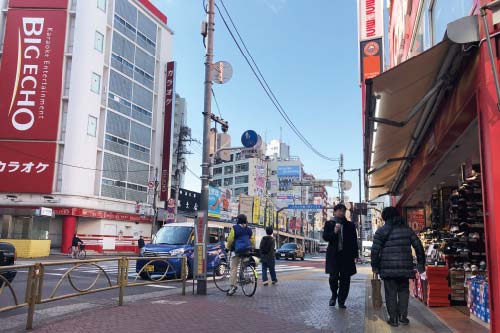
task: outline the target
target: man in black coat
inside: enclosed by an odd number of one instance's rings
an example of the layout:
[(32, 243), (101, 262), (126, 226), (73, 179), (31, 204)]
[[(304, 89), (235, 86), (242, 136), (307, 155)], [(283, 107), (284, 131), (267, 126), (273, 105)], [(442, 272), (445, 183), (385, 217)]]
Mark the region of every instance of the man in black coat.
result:
[(325, 223), (323, 234), (323, 239), (329, 243), (327, 248), (325, 272), (330, 275), (329, 280), (332, 296), (329, 305), (334, 307), (338, 298), (339, 308), (346, 309), (345, 302), (348, 296), (350, 285), (351, 276), (356, 275), (356, 260), (359, 256), (357, 234), (355, 225), (345, 218), (346, 208), (344, 204), (339, 204), (334, 207), (334, 219)]
[(393, 207), (386, 207), (382, 213), (382, 218), (385, 222), (384, 226), (377, 230), (375, 234), (371, 252), (371, 263), (373, 272), (379, 275), (384, 281), (385, 297), (387, 309), (390, 317), (388, 324), (392, 326), (398, 326), (401, 322), (404, 326), (409, 324), (408, 316), (409, 290), (409, 279), (415, 278), (415, 273), (413, 259), (412, 246), (415, 251), (417, 258), (417, 268), (420, 273), (425, 272), (425, 254), (424, 249), (419, 239), (415, 233), (406, 223), (397, 210)]

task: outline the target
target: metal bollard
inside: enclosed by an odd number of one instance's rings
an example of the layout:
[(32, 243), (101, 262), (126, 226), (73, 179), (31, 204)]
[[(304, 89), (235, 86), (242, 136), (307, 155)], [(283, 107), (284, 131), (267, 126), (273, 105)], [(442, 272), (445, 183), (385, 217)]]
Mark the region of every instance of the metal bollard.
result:
[(126, 265), (128, 264), (128, 260), (125, 258), (120, 258), (118, 264), (118, 273), (119, 293), (119, 301), (118, 305), (123, 307), (123, 301), (127, 279)]
[(40, 264), (38, 263), (33, 266), (29, 268), (29, 273), (27, 285), (27, 291), (26, 298), (28, 305), (28, 310), (26, 328), (27, 330), (31, 330), (33, 326), (33, 322), (35, 309), (35, 305), (38, 299), (37, 294), (38, 289), (37, 283), (39, 278), (40, 270)]
[(187, 265), (188, 265), (187, 261), (187, 257), (183, 257), (182, 260), (182, 268), (181, 272), (182, 284), (182, 295), (185, 296), (186, 294), (186, 287), (187, 273), (188, 275), (187, 268), (188, 268)]

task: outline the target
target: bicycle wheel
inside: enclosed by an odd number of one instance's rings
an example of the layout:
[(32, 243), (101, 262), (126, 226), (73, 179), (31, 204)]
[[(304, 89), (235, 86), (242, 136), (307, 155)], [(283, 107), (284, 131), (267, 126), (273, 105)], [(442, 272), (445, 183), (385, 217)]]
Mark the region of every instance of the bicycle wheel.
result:
[(243, 270), (243, 275), (240, 280), (240, 284), (242, 288), (242, 290), (245, 296), (251, 297), (255, 294), (257, 287), (258, 276), (257, 272), (252, 266), (246, 265)]
[(84, 250), (80, 250), (78, 253), (78, 259), (83, 260), (86, 258), (86, 251)]
[(74, 257), (73, 256), (73, 249), (71, 245), (68, 249), (67, 253), (70, 258)]
[(224, 292), (228, 292), (230, 288), (230, 268), (228, 264), (224, 262), (221, 263), (215, 267), (213, 276), (214, 282), (216, 286), (220, 291)]

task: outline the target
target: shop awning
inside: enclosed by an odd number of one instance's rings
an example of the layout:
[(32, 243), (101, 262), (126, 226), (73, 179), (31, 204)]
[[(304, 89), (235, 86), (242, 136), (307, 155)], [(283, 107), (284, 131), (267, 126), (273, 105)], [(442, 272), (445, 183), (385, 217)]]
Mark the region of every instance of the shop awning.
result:
[(440, 102), (440, 95), (444, 95), (444, 91), (451, 86), (462, 61), (460, 45), (447, 40), (366, 82), (365, 127), (364, 149), (367, 195), (369, 201), (385, 194), (392, 194), (396, 192), (400, 182), (403, 170), (403, 164), (411, 162), (413, 148), (433, 113), (434, 106)]

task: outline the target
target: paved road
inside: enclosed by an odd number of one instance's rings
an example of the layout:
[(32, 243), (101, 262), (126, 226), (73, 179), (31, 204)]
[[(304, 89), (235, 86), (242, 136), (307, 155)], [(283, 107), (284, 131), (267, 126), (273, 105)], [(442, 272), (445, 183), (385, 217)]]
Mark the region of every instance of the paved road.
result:
[[(58, 316), (70, 315), (76, 312), (99, 307), (108, 307), (117, 305), (118, 289), (108, 291), (52, 302), (36, 306), (36, 319), (49, 319)], [(126, 293), (125, 303), (153, 297), (162, 297), (168, 295), (180, 295), (182, 285), (178, 282), (169, 282), (158, 284), (126, 288)], [(304, 272), (320, 272), (324, 266), (324, 260), (322, 256), (308, 258), (304, 261), (289, 261), (281, 260), (277, 262), (276, 270), (280, 279), (288, 275)], [(95, 288), (106, 287), (108, 283), (105, 276), (98, 267), (86, 265), (73, 270), (71, 274), (71, 279), (78, 288), (83, 289), (87, 288), (95, 281), (98, 276)], [(45, 271), (42, 295), (44, 299), (51, 295), (63, 276), (73, 265), (63, 263), (67, 258), (58, 258), (63, 264), (56, 266), (48, 266)], [(0, 325), (0, 330), (7, 330), (24, 325), (26, 317), (26, 308), (0, 313), (0, 321), (5, 322), (5, 319), (9, 319), (7, 325)], [(20, 269), (12, 285), (20, 301), (24, 300), (28, 273), (28, 269)], [(118, 261), (112, 261), (99, 263), (100, 267), (107, 273), (112, 283), (116, 285), (116, 279), (118, 275)], [(75, 292), (66, 276), (54, 296), (69, 294)], [(9, 290), (4, 290), (0, 297), (0, 308), (6, 306), (14, 304)], [(129, 282), (134, 282), (136, 278), (135, 269), (135, 261), (130, 261), (129, 266), (131, 270), (129, 274)], [(187, 291), (190, 292), (192, 287), (192, 281), (188, 281)], [(259, 277), (262, 269), (258, 267)], [(139, 277), (138, 282), (143, 282)], [(213, 281), (210, 277), (209, 282)]]

